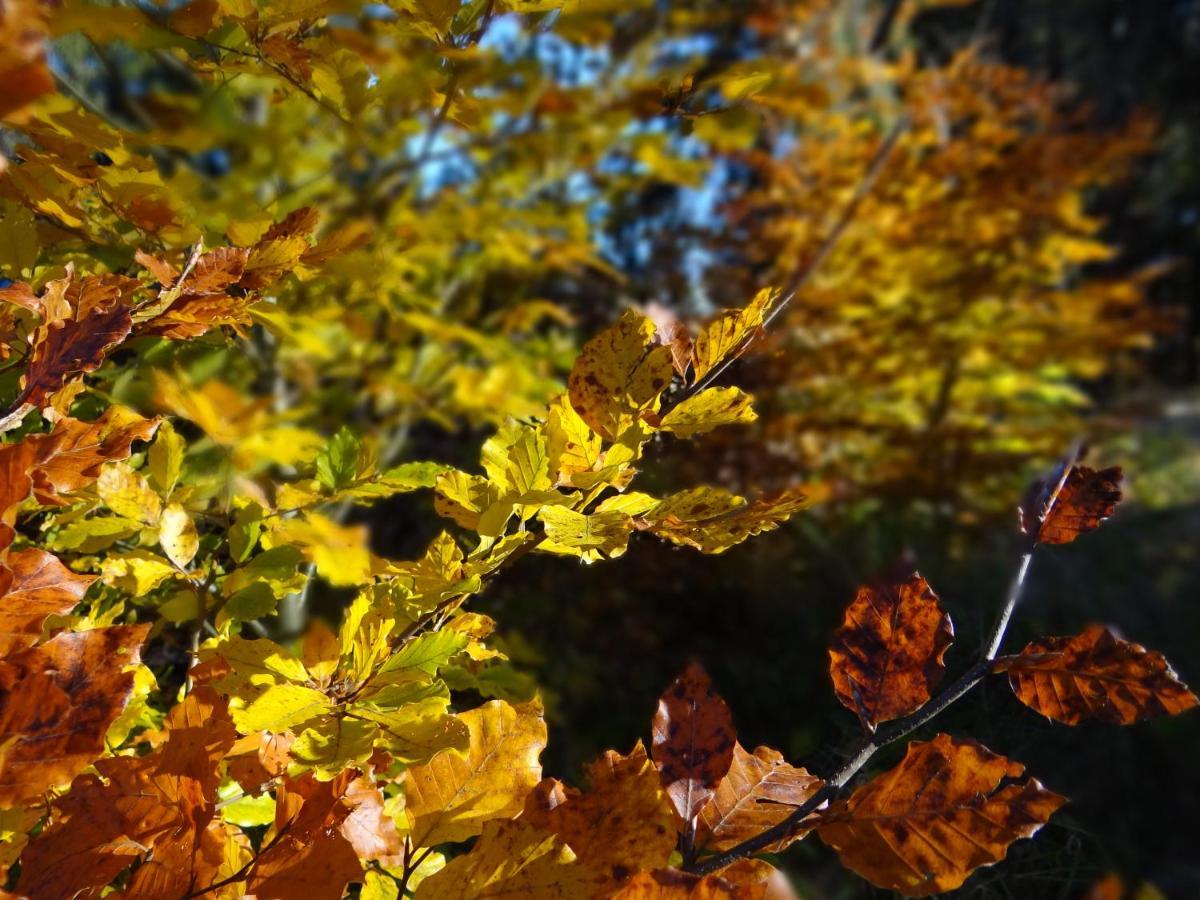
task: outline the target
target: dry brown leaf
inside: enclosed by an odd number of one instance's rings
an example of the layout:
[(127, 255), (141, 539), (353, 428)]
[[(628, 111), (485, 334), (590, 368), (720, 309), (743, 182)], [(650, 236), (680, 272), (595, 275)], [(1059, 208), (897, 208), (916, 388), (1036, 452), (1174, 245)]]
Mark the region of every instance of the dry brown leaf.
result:
[(1031, 642), (1017, 655), (997, 660), (996, 670), (1008, 673), (1011, 686), (1018, 699), (1027, 706), (1054, 720), (1071, 725), (1090, 719), (1125, 725), (1160, 715), (1175, 715), (1195, 707), (1200, 701), (1178, 678), (1162, 655), (1121, 639), (1105, 626), (1093, 625), (1077, 636), (1045, 638)]
[(906, 756), (897, 767), (876, 777), (825, 813), (817, 830), (822, 840), (838, 852), (842, 863), (877, 886), (909, 896), (923, 896), (958, 888), (974, 870), (1003, 859), (1011, 842), (1034, 834), (1066, 800), (1025, 775), (1023, 766), (991, 752), (978, 743), (941, 734), (930, 741), (910, 743)]
[(31, 646), (41, 638), (43, 623), (48, 616), (65, 614), (78, 604), (94, 580), (94, 576), (79, 575), (66, 568), (54, 555), (31, 548), (10, 553), (6, 565), (0, 565), (0, 659)]
[(731, 766), (736, 736), (731, 713), (725, 702), (713, 689), (708, 675), (698, 663), (692, 662), (661, 696), (652, 727), (653, 734), (652, 755), (674, 808), (685, 822), (691, 821), (710, 799)]
[(14, 806), (35, 801), (47, 789), (67, 782), (103, 753), (105, 732), (123, 708), (133, 686), (133, 675), (124, 669), (139, 661), (139, 652), (150, 626), (116, 626), (82, 632), (61, 634), (42, 644), (17, 652), (0, 661), (0, 732), (5, 738), (0, 754), (0, 806)]
[[(730, 769), (700, 813), (695, 842), (697, 850), (724, 851), (774, 826), (785, 819), (823, 786), (823, 782), (803, 769), (789, 765), (778, 751), (761, 746), (751, 754), (736, 742)], [(806, 835), (811, 828), (800, 827), (785, 839), (767, 848), (769, 852), (780, 852), (787, 846)]]
[(50, 825), (32, 840), (22, 859), (22, 873), (16, 891), (31, 900), (54, 900), (101, 888), (134, 861), (143, 860), (130, 879), (124, 897), (134, 900), (151, 900), (184, 896), (203, 884), (198, 879), (214, 875), (200, 850), (207, 826), (214, 816), (218, 763), (235, 739), (234, 729), (223, 700), (210, 689), (200, 686), (166, 717), (166, 741), (148, 755), (109, 757), (95, 761), (100, 775), (82, 774), (72, 783), (71, 791), (54, 801)]
[(565, 787), (556, 779), (543, 780), (528, 797), (521, 820), (562, 838), (586, 867), (596, 875), (595, 884), (609, 890), (635, 871), (665, 866), (676, 843), (675, 815), (654, 766), (640, 741), (627, 757), (609, 750), (589, 767), (589, 788), (587, 792)]
[(872, 731), (879, 723), (906, 716), (927, 703), (944, 672), (943, 655), (954, 639), (950, 617), (941, 609), (938, 599), (924, 578), (915, 573), (909, 579), (891, 586), (863, 586), (847, 609), (841, 627), (835, 632), (830, 650), (830, 671), (839, 702), (859, 716), (866, 730)]
[(1020, 511), (1022, 528), (1040, 544), (1063, 544), (1072, 542), (1082, 534), (1097, 529), (1103, 521), (1114, 513), (1123, 496), (1121, 486), (1123, 472), (1119, 466), (1098, 470), (1085, 466), (1072, 466), (1064, 480), (1052, 484), (1040, 483), (1034, 486)]

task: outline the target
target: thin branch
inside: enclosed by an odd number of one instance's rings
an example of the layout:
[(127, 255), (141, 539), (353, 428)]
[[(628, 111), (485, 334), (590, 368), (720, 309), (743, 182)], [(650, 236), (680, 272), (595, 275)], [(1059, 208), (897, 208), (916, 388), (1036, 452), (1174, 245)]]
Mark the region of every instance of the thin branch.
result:
[(853, 195), (843, 208), (836, 222), (813, 256), (800, 267), (784, 291), (781, 299), (763, 322), (761, 327), (749, 336), (743, 345), (703, 379), (681, 394), (680, 400), (695, 394), (713, 382), (746, 352), (760, 334), (764, 332), (792, 302), (800, 291), (831, 254), (854, 219), (861, 204), (872, 191), (902, 135), (907, 129), (909, 123), (906, 116), (902, 116), (893, 127), (874, 155)]

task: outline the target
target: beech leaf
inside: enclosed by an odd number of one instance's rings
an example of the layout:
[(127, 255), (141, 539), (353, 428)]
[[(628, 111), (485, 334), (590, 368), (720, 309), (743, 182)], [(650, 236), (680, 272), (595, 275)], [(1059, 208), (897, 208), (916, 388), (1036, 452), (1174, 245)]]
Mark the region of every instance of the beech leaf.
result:
[(415, 847), (428, 847), (447, 842), (464, 840), (480, 833), (484, 823), (492, 819), (511, 817), (521, 810), (526, 794), (541, 780), (540, 754), (548, 738), (539, 701), (515, 707), (497, 699), (458, 716), (469, 730), (469, 744), (464, 753), (450, 748), (437, 754), (427, 764), (407, 769), (403, 778), (410, 837)]
[(1020, 511), (1022, 528), (1039, 544), (1063, 544), (1072, 542), (1082, 534), (1097, 529), (1103, 521), (1114, 513), (1123, 496), (1121, 486), (1123, 472), (1119, 466), (1098, 470), (1085, 466), (1072, 466), (1066, 476), (1061, 482), (1035, 484)]
[(941, 734), (927, 742), (913, 742), (899, 765), (859, 788), (849, 798), (834, 805), (822, 817), (817, 829), (821, 840), (837, 851), (843, 863), (876, 886), (910, 896), (924, 896), (958, 888), (975, 869), (1002, 860), (1015, 839), (1032, 836), (1066, 800), (1025, 775), (1023, 765), (997, 755), (976, 742)]
[(661, 696), (652, 726), (653, 737), (652, 756), (659, 770), (660, 777), (676, 811), (685, 822), (691, 821), (711, 798), (732, 764), (736, 736), (730, 711), (724, 700), (714, 691), (708, 675), (698, 663), (692, 662)]
[(1017, 698), (1028, 707), (1056, 721), (1071, 725), (1090, 719), (1125, 725), (1160, 715), (1175, 715), (1195, 707), (1200, 701), (1179, 679), (1161, 654), (1121, 639), (1105, 626), (1093, 625), (1077, 636), (1043, 638), (1030, 643), (1019, 654), (998, 660), (995, 670), (1008, 673), (1010, 684)]
[(910, 714), (925, 704), (944, 673), (943, 655), (954, 639), (952, 624), (926, 580), (916, 573), (905, 581), (889, 586), (863, 586), (847, 609), (841, 626), (834, 635), (830, 652), (830, 671), (839, 702), (859, 716), (866, 730), (873, 731), (878, 724)]

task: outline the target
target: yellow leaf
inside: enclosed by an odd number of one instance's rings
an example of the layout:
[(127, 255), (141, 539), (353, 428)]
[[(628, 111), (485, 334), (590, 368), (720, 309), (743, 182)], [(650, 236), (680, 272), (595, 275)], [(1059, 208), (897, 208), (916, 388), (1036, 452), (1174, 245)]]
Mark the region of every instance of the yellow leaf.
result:
[(520, 897), (529, 900), (570, 900), (574, 898), (595, 896), (595, 887), (587, 870), (580, 865), (571, 849), (556, 835), (546, 833), (519, 820), (504, 822), (489, 822), (484, 825), (481, 836), (469, 853), (452, 859), (440, 872), (427, 878), (416, 892), (417, 900), (454, 900)]
[(629, 515), (620, 511), (597, 512), (589, 515), (558, 506), (546, 506), (539, 511), (538, 517), (544, 525), (547, 538), (539, 547), (541, 551), (576, 556), (589, 563), (601, 559), (618, 557), (625, 552), (633, 524)]
[(718, 554), (754, 535), (774, 529), (806, 505), (805, 494), (798, 489), (790, 489), (773, 496), (763, 498), (751, 503), (744, 498), (718, 488), (701, 486), (683, 491), (666, 498), (640, 520), (638, 525), (678, 545), (689, 546), (709, 554)]
[(757, 416), (751, 405), (753, 399), (737, 387), (717, 387), (704, 390), (687, 398), (663, 417), (660, 428), (683, 438), (707, 432), (722, 425), (754, 422)]
[(144, 595), (168, 578), (178, 575), (177, 569), (166, 559), (147, 551), (136, 550), (125, 553), (114, 553), (107, 556), (101, 563), (101, 578), (105, 583), (134, 596)]
[(745, 309), (727, 310), (705, 324), (695, 342), (693, 350), (694, 379), (698, 382), (729, 355), (743, 346), (748, 337), (763, 324), (765, 314), (777, 297), (775, 289), (762, 289)]
[(593, 430), (610, 439), (615, 439), (645, 411), (653, 411), (662, 392), (670, 383), (673, 371), (670, 348), (655, 343), (656, 325), (648, 318), (635, 310), (627, 310), (617, 322), (585, 344), (571, 371), (568, 382), (571, 406)]
[(516, 707), (497, 699), (457, 717), (469, 730), (469, 744), (464, 754), (450, 749), (437, 754), (429, 763), (406, 770), (403, 781), (411, 838), (415, 847), (428, 847), (447, 842), (461, 841), (480, 833), (484, 823), (492, 819), (514, 817), (521, 809), (525, 796), (541, 778), (540, 753), (546, 744), (547, 732), (539, 700)]
[(103, 469), (97, 481), (97, 488), (101, 499), (107, 507), (120, 516), (150, 525), (157, 524), (162, 512), (162, 501), (149, 485), (146, 479), (123, 463), (108, 463)]
[(174, 429), (170, 421), (162, 421), (159, 426), (156, 438), (148, 452), (148, 465), (151, 479), (163, 496), (169, 496), (180, 478), (186, 444), (184, 440)]
[(297, 684), (287, 683), (272, 685), (244, 709), (231, 711), (235, 724), (242, 733), (250, 733), (259, 731), (282, 732), (322, 715), (327, 714), (332, 710), (332, 703), (326, 695), (312, 688)]
[(159, 523), (159, 542), (169, 559), (181, 569), (185, 568), (195, 556), (199, 547), (199, 538), (194, 524), (189, 514), (179, 504), (170, 504), (162, 513)]
[(269, 549), (289, 544), (296, 546), (307, 559), (314, 563), (319, 574), (335, 586), (356, 586), (373, 581), (371, 555), (367, 547), (367, 530), (362, 526), (343, 526), (326, 517), (316, 513), (307, 513), (303, 519), (290, 519), (276, 522), (263, 540), (263, 546)]

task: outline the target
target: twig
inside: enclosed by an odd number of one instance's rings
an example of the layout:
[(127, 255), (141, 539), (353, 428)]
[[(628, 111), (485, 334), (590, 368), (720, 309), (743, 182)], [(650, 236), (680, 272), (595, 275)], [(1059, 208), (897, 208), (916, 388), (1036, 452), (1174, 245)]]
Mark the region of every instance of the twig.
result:
[(799, 292), (830, 255), (853, 220), (861, 204), (871, 192), (883, 171), (900, 138), (909, 125), (907, 116), (902, 116), (894, 126), (876, 152), (851, 198), (843, 208), (836, 222), (813, 256), (799, 269), (785, 290), (781, 299), (763, 322), (761, 328), (752, 333), (740, 348), (714, 369), (703, 379), (681, 394), (680, 400), (695, 394), (713, 382), (746, 352), (759, 335), (767, 329), (790, 304)]

